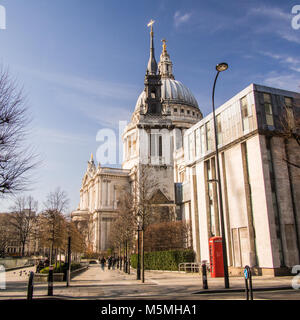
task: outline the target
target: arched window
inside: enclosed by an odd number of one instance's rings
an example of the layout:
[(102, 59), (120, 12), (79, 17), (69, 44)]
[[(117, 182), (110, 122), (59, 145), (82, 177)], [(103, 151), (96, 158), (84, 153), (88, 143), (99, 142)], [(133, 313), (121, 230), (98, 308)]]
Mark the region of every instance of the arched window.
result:
[(155, 157), (162, 157), (163, 152), (162, 135), (158, 133), (151, 133), (150, 136), (150, 156)]
[(155, 88), (152, 88), (151, 91), (151, 98), (154, 99), (156, 98), (156, 92)]

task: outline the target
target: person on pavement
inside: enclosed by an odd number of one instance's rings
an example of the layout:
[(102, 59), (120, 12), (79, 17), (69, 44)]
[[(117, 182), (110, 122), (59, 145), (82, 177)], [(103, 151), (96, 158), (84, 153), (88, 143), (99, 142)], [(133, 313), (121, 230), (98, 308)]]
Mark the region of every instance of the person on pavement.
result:
[(106, 261), (104, 257), (102, 257), (100, 261), (100, 263), (102, 271), (106, 270), (105, 269), (105, 265)]
[(115, 270), (115, 268), (116, 262), (117, 262), (115, 257), (113, 257), (112, 260), (112, 269)]
[(109, 256), (108, 261), (108, 268), (110, 271), (110, 269), (112, 265), (112, 256)]

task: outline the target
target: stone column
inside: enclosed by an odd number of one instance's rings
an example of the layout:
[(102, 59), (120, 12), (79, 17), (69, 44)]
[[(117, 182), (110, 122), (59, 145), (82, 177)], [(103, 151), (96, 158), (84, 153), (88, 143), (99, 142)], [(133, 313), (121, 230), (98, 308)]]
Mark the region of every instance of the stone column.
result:
[(255, 239), (255, 229), (253, 219), (252, 203), (251, 194), (251, 188), (249, 178), (248, 166), (247, 153), (247, 147), (246, 142), (241, 144), (242, 158), (243, 171), (244, 179), (244, 183), (246, 199), (247, 214), (248, 226), (248, 230), (250, 249), (250, 266), (256, 266), (257, 264), (257, 257)]

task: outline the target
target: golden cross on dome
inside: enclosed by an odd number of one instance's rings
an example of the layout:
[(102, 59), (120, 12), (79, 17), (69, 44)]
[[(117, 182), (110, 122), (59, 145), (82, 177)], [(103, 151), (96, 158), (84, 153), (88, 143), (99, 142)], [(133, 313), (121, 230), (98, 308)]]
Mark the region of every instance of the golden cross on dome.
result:
[(151, 27), (151, 33), (153, 30), (153, 24), (156, 22), (152, 19), (151, 19), (147, 26), (150, 27)]

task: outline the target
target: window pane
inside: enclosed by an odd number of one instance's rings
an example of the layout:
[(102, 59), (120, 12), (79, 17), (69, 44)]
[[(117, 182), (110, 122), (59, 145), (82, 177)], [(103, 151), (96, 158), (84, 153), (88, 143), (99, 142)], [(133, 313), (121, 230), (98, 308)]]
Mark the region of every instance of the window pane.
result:
[(274, 125), (273, 114), (271, 100), (271, 95), (269, 94), (264, 94), (264, 105), (266, 117), (266, 121), (267, 125), (272, 126)]
[(195, 156), (195, 145), (194, 136), (194, 132), (192, 132), (189, 136), (189, 144), (190, 156), (190, 160), (192, 160)]
[(272, 115), (272, 108), (271, 104), (267, 103), (265, 103), (265, 110), (266, 114), (268, 114)]
[(198, 128), (195, 133), (196, 145), (196, 157), (199, 157), (201, 152), (200, 147), (200, 128)]
[(163, 136), (159, 135), (159, 157), (162, 157), (162, 137)]
[(271, 103), (271, 95), (266, 93), (264, 93), (263, 98), (264, 96), (264, 101), (267, 102)]
[(201, 155), (203, 155), (205, 151), (205, 128), (203, 125), (200, 129), (201, 141)]
[(210, 122), (208, 122), (208, 124), (207, 122), (205, 126), (206, 130), (206, 148), (207, 146), (206, 150), (208, 151), (211, 150), (211, 137)]
[(267, 125), (273, 126), (274, 125), (273, 116), (268, 114), (266, 114), (266, 117)]
[(286, 97), (285, 98), (285, 105), (288, 107), (292, 107), (292, 98)]
[(150, 135), (151, 139), (150, 144), (151, 152), (151, 156), (155, 156), (156, 154), (156, 140), (155, 142), (156, 135), (154, 134), (152, 134)]

